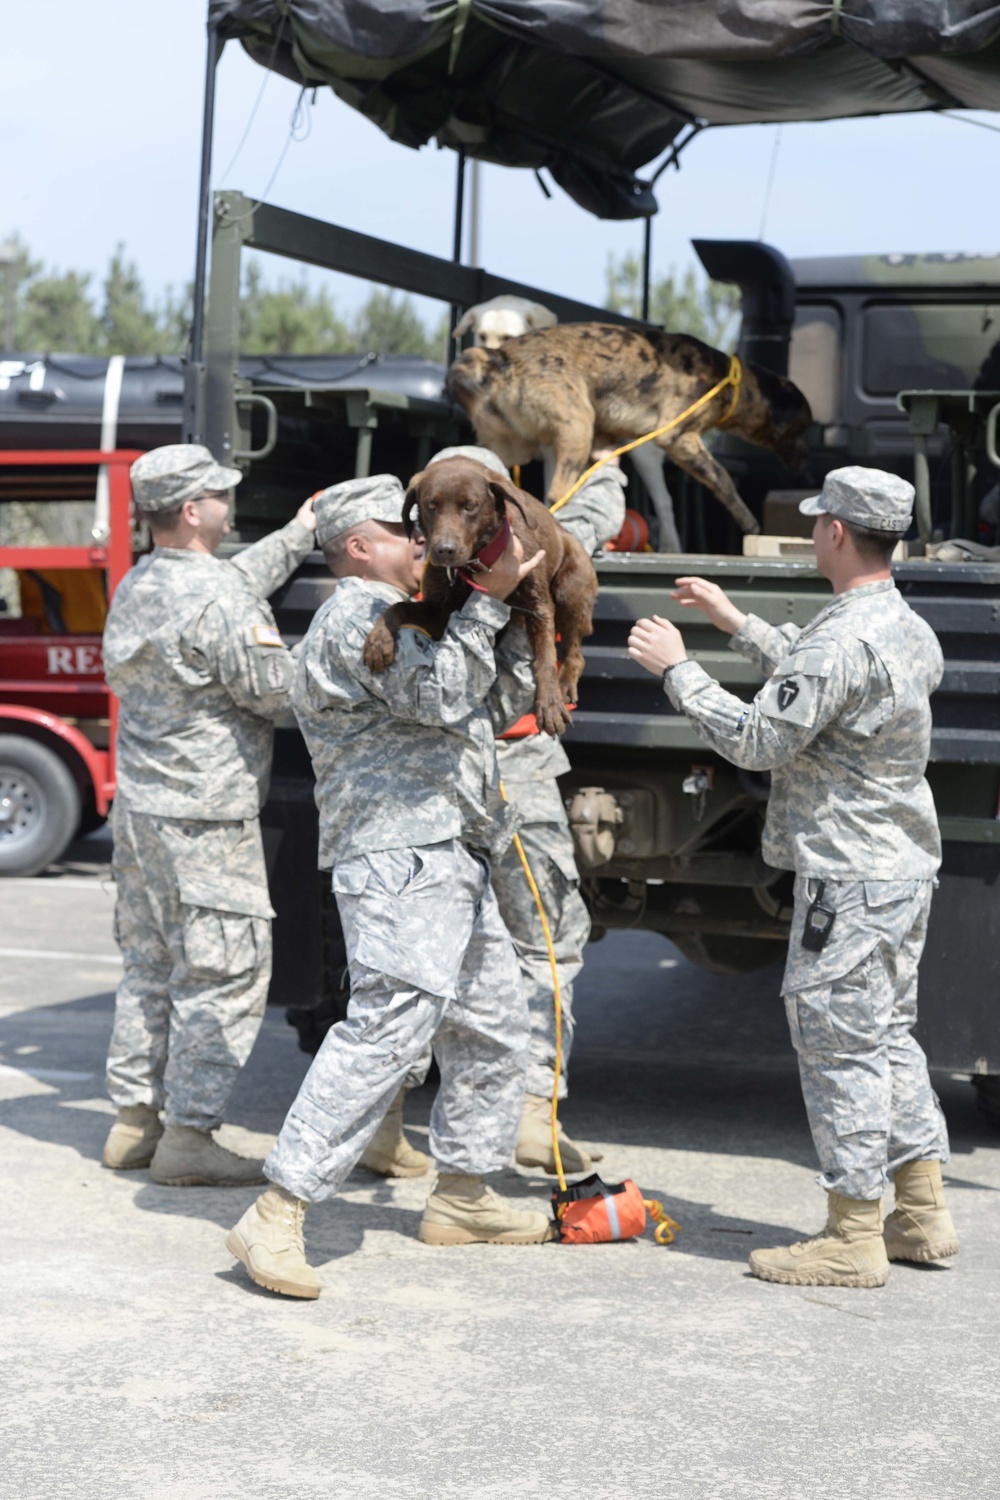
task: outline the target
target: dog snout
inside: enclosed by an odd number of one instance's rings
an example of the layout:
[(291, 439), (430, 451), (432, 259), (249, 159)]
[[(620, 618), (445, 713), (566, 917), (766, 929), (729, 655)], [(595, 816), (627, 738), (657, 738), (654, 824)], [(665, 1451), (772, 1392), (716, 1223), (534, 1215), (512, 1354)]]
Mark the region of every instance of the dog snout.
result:
[(430, 560), (440, 566), (451, 566), (455, 564), (458, 554), (458, 546), (454, 539), (443, 537), (434, 540), (429, 549)]

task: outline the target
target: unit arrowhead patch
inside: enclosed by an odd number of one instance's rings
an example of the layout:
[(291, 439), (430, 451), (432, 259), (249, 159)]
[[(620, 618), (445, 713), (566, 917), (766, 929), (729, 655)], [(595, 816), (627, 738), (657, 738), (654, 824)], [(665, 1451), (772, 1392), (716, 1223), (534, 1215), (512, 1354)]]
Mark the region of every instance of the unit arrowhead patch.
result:
[(799, 696), (800, 690), (800, 683), (794, 678), (782, 679), (777, 691), (778, 706), (782, 713), (787, 711)]

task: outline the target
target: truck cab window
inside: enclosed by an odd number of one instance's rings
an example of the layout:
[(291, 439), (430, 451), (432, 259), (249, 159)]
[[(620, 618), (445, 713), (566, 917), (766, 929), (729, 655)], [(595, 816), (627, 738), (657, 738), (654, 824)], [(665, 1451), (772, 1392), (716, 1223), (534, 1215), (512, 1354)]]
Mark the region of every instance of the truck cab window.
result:
[(840, 312), (833, 306), (817, 304), (798, 306), (791, 336), (789, 359), (789, 376), (809, 400), (814, 420), (825, 426), (841, 422), (841, 403), (842, 325)]
[(1000, 303), (915, 304), (870, 304), (863, 311), (863, 382), (866, 393), (876, 396), (894, 396), (902, 389), (933, 389), (960, 390), (973, 388), (980, 370), (1000, 336)]

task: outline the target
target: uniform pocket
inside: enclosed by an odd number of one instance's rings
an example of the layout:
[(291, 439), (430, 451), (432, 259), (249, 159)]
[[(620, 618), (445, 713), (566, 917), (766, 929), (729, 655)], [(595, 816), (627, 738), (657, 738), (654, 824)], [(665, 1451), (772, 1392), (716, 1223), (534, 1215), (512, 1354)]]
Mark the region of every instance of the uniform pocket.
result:
[(874, 949), (849, 972), (828, 983), (785, 993), (785, 1002), (793, 1044), (797, 1051), (809, 1053), (854, 1053), (870, 1051), (880, 1044), (891, 1016), (892, 992), (887, 983), (881, 955)]
[(865, 904), (871, 909), (878, 909), (904, 901), (912, 901), (917, 896), (921, 882), (913, 881), (865, 881), (864, 886)]
[(179, 896), (183, 912), (182, 942), (185, 959), (192, 976), (218, 980), (234, 977), (257, 968), (267, 955), (269, 942), (268, 920), (274, 915), (267, 891), (249, 881), (231, 876), (222, 890), (217, 882), (201, 877), (182, 875), (179, 879)]
[(367, 886), (370, 873), (367, 863), (363, 857), (355, 857), (339, 863), (332, 870), (332, 889), (335, 894), (352, 895), (361, 895)]

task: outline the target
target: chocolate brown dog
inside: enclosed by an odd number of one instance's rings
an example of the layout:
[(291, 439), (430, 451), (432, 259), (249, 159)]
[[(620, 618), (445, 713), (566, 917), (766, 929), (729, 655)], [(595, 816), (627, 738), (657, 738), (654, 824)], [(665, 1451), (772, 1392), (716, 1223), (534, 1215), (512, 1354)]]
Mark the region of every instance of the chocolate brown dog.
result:
[[(548, 495), (550, 505), (562, 497), (587, 466), (593, 447), (615, 447), (661, 428), (711, 389), (729, 371), (730, 357), (691, 336), (654, 330), (644, 332), (598, 323), (557, 325), (507, 340), (497, 349), (468, 348), (451, 364), (446, 383), (448, 394), (468, 413), (480, 443), (496, 452), (508, 467), (529, 462), (546, 448), (555, 454), (555, 469)], [(744, 361), (738, 392), (729, 386), (657, 442), (671, 460), (716, 494), (744, 532), (759, 532), (759, 525), (739, 496), (729, 475), (704, 446), (702, 433), (716, 426), (775, 452), (793, 471), (801, 468), (808, 454), (802, 435), (812, 419), (808, 401), (791, 380)]]
[[(392, 604), (369, 633), (362, 655), (368, 669), (378, 674), (394, 661), (398, 629), (411, 625), (440, 640), (452, 612), (462, 607), (475, 587), (475, 573), (501, 556), (512, 530), (522, 544), (526, 558), (544, 548), (545, 560), (522, 580), (508, 600), (516, 617), (524, 621), (533, 649), (537, 722), (544, 732), (559, 734), (569, 726), (566, 702), (575, 703), (584, 660), (579, 643), (592, 633), (591, 610), (598, 591), (597, 577), (584, 548), (533, 497), (473, 459), (458, 457), (438, 460), (410, 481), (402, 516), (409, 534), (414, 529), (414, 509), (426, 542), (427, 559), (421, 600)], [(563, 663), (557, 664), (556, 634), (563, 648)]]

